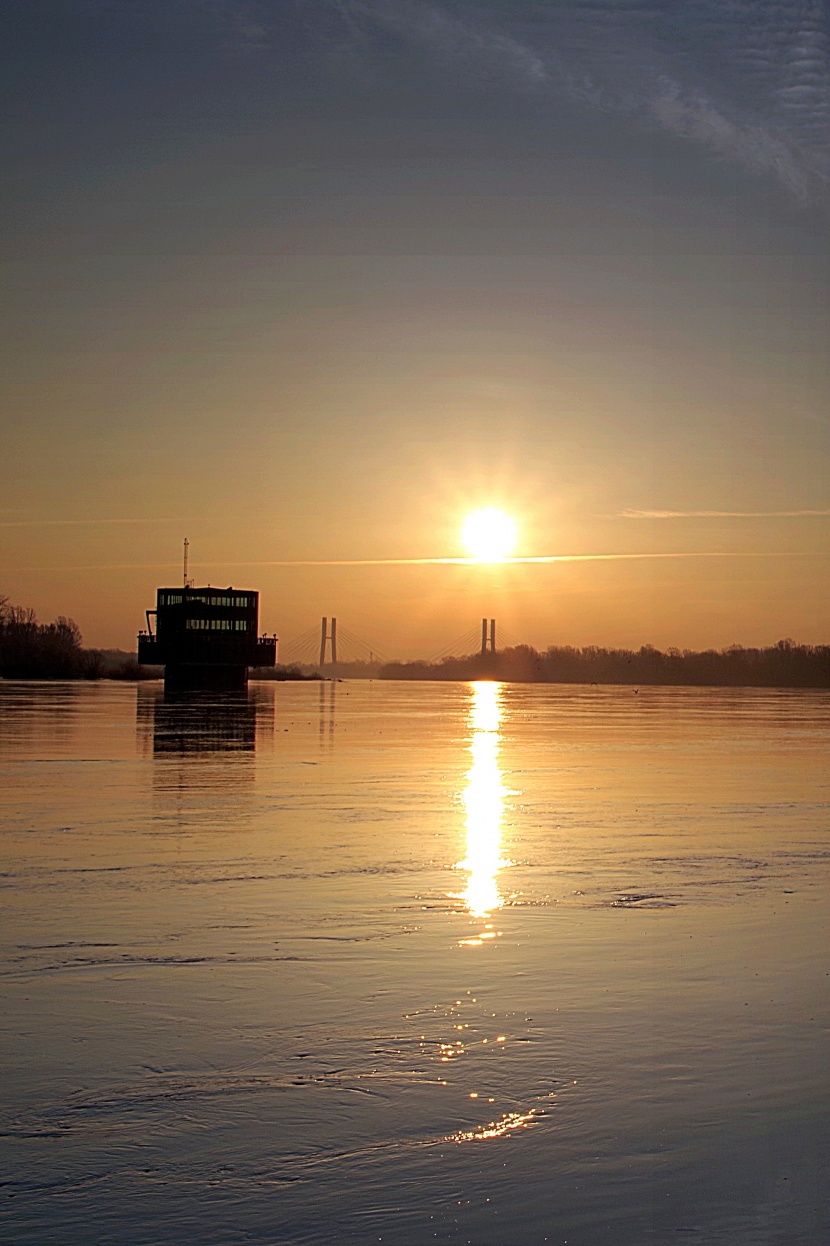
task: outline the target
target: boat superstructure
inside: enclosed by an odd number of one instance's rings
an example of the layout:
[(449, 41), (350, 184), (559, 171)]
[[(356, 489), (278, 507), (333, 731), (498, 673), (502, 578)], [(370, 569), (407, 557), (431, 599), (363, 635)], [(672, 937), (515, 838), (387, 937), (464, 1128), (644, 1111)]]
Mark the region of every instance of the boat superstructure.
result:
[(146, 611), (147, 629), (138, 635), (138, 662), (143, 665), (163, 666), (165, 670), (165, 687), (171, 690), (237, 690), (246, 688), (249, 667), (274, 667), (276, 660), (276, 637), (258, 636), (259, 594), (255, 590), (187, 586), (157, 589), (156, 609)]

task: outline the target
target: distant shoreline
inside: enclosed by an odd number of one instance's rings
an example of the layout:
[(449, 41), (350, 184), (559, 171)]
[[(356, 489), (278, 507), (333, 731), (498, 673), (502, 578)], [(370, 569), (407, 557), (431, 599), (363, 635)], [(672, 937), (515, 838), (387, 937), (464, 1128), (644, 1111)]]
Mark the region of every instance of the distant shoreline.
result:
[[(544, 652), (523, 644), (494, 651), (490, 650), (432, 661), (351, 661), (316, 665), (302, 663), (280, 664), (273, 668), (251, 668), (249, 677), (255, 680), (314, 681), (329, 679), (365, 679), (466, 682), (486, 679), (509, 683), (540, 683), (635, 686), (830, 688), (830, 645), (804, 645), (787, 638), (762, 648), (733, 645), (719, 650), (659, 649), (647, 644), (636, 650), (598, 647), (549, 646)], [(163, 668), (138, 665), (136, 653), (115, 649), (86, 649), (76, 623), (62, 616), (52, 623), (40, 624), (32, 610), (16, 607), (0, 596), (0, 679), (44, 680), (114, 680), (141, 681), (162, 678)]]
[(379, 678), (422, 681), (494, 679), (501, 682), (636, 686), (830, 688), (830, 646), (799, 645), (787, 638), (768, 648), (745, 648), (737, 645), (721, 650), (696, 651), (672, 649), (662, 651), (647, 645), (635, 651), (623, 649), (551, 647), (542, 653), (528, 646), (519, 646), (494, 653), (486, 652), (459, 658), (446, 658), (438, 663), (411, 662), (386, 664), (379, 672)]

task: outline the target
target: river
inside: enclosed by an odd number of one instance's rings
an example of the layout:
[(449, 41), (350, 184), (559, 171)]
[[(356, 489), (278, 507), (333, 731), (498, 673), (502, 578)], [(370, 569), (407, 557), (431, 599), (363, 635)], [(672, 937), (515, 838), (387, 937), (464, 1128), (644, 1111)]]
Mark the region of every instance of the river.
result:
[(13, 1244), (409, 1244), (663, 1246), (685, 1240), (713, 1246), (824, 1245), (830, 1240), (829, 1067), (830, 693), (815, 691), (355, 682), (251, 685), (247, 697), (165, 703), (160, 685), (0, 683), (0, 816), (2, 852), (0, 1235)]

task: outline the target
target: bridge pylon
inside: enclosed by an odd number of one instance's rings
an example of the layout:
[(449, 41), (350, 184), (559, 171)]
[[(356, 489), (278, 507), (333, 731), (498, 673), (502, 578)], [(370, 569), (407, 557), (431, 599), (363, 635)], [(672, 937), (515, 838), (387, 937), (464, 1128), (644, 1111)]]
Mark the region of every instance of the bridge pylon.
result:
[(326, 661), (327, 643), (330, 647), (331, 661), (334, 665), (337, 661), (337, 618), (332, 616), (329, 627), (329, 621), (327, 617), (323, 617), (321, 621), (321, 634), (319, 664), (322, 668)]

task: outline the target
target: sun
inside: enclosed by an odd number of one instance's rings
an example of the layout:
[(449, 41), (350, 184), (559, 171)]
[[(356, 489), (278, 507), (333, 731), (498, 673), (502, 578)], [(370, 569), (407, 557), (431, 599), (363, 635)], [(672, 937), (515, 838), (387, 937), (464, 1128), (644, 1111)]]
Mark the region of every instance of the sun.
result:
[(500, 562), (510, 556), (515, 549), (517, 538), (517, 526), (514, 520), (504, 512), (495, 508), (486, 508), (475, 511), (467, 517), (462, 530), (462, 541), (471, 556), (479, 562)]

